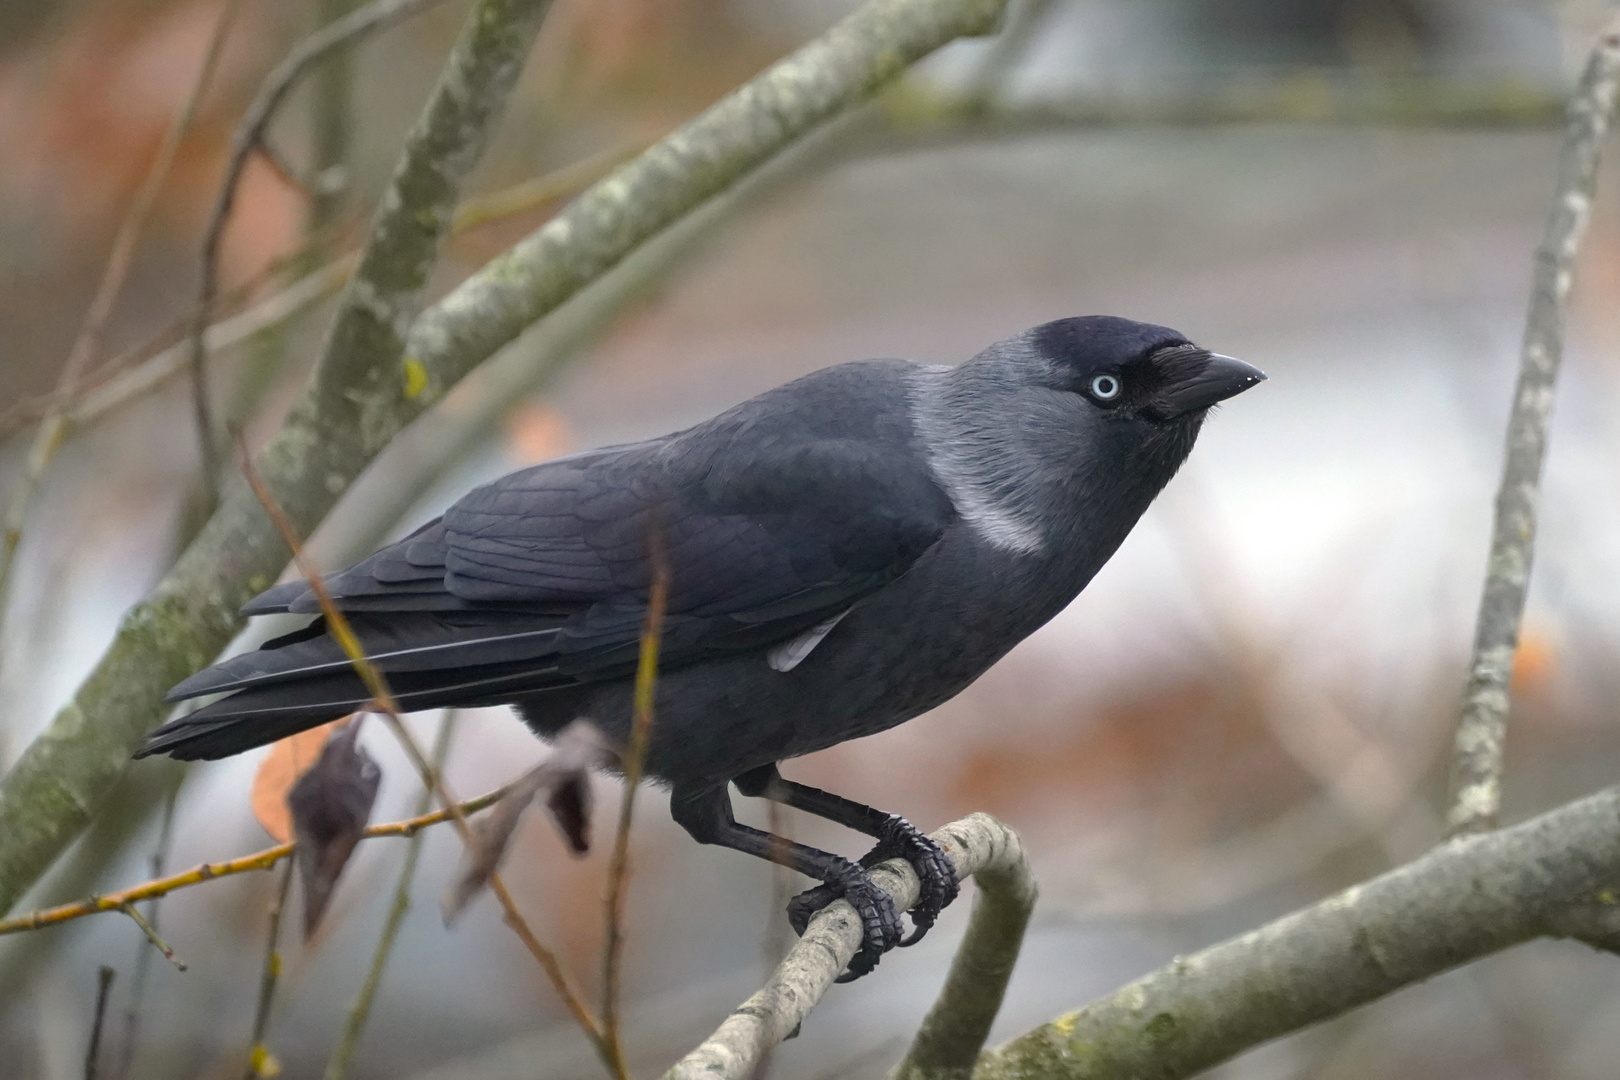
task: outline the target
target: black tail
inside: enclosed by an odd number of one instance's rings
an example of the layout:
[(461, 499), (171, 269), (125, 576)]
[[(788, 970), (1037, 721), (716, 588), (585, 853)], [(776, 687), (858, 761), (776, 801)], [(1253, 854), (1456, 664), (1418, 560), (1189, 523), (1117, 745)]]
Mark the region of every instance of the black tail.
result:
[[(325, 634), (322, 620), (198, 673), (175, 687), (167, 700), (178, 700), (225, 692), (227, 696), (157, 728), (134, 756), (138, 758), (160, 753), (182, 760), (215, 760), (255, 748), (367, 707), (373, 699), (337, 642)], [(397, 704), (406, 711), (452, 706), (476, 706), (508, 701), (512, 695), (564, 685), (574, 681), (557, 670), (558, 619), (465, 613), (391, 612), (384, 618), (351, 617), (351, 623), (370, 662), (386, 679)]]

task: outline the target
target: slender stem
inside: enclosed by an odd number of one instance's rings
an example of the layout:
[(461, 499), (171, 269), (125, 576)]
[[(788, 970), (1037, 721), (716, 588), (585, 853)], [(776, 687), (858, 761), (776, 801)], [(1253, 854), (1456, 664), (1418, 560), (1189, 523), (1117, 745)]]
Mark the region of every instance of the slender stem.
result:
[(85, 1080), (96, 1080), (99, 1069), (100, 1048), (110, 996), (111, 986), (115, 976), (115, 969), (104, 965), (98, 970), (98, 989), (93, 1021), (86, 1053), (84, 1072)]
[(635, 798), (643, 773), (653, 720), (659, 648), (669, 592), (669, 569), (663, 538), (656, 530), (649, 537), (653, 573), (646, 616), (641, 638), (634, 693), (634, 715), (630, 736), (622, 759), (623, 789), (614, 845), (610, 861), (608, 893), (605, 904), (605, 938), (603, 951), (602, 1028), (609, 1066), (621, 1080), (629, 1080), (621, 1039), (621, 978), (624, 908), (629, 876), (629, 840)]
[(1537, 254), (1519, 373), (1507, 432), (1500, 486), (1496, 496), (1492, 538), (1463, 704), (1454, 744), (1447, 825), (1452, 835), (1494, 828), (1499, 807), (1511, 678), (1530, 575), (1537, 524), (1537, 502), (1555, 386), (1563, 351), (1565, 322), (1575, 258), (1587, 228), (1603, 139), (1613, 114), (1620, 75), (1620, 22), (1619, 18), (1608, 26), (1591, 55), (1571, 104), (1560, 154), (1556, 195)]
[[(470, 828), (458, 804), (401, 719), (399, 708), (381, 672), (369, 661), (357, 636), (342, 611), (337, 607), (318, 572), (306, 560), (300, 540), (286, 516), (258, 475), (244, 444), (238, 441), (243, 475), (290, 550), (295, 564), (315, 596), (326, 623), (326, 632), (340, 645), (389, 726), (420, 775), (427, 790), (436, 793), (448, 812), (463, 843), (470, 839)], [(608, 1054), (600, 1026), (554, 953), (542, 943), (522, 915), (498, 874), (491, 874), (490, 886), (502, 905), (504, 917), (542, 967), (568, 1009), (605, 1058)]]
[[(297, 842), (289, 842), (223, 862), (202, 864), (171, 876), (159, 877), (123, 891), (95, 896), (71, 903), (36, 911), (0, 921), (0, 936), (40, 929), (96, 914), (121, 910), (140, 901), (156, 899), (176, 890), (243, 873), (271, 868), (294, 853)], [(480, 796), (457, 804), (454, 810), (442, 809), (407, 819), (368, 827), (361, 838), (396, 837), (413, 837), (424, 828), (454, 820), (457, 811), (464, 817), (493, 806), (508, 792), (509, 784)]]
[[(105, 328), (124, 286), (140, 236), (158, 196), (169, 175), (181, 145), (196, 119), (199, 103), (211, 82), (241, 0), (223, 0), (197, 73), (187, 94), (172, 120), (152, 162), (120, 224), (100, 280), (60, 374), (53, 396), (62, 403), (71, 399), (100, 349)], [(9, 504), (0, 545), (0, 616), (5, 612), (14, 562), (32, 501), (52, 460), (63, 442), (67, 429), (62, 405), (44, 414), (27, 458), (23, 479)]]
[[(386, 920), (363, 984), (350, 1009), (342, 1033), (325, 1070), (324, 1080), (344, 1080), (381, 983), (383, 973), (410, 905), (410, 895), (423, 838), (420, 833), (410, 839)], [(441, 771), (447, 757), (456, 718), (454, 711), (448, 711), (441, 720), (433, 749), (434, 768)], [(430, 810), (434, 793), (425, 786), (418, 798), (416, 814), (421, 815)]]
[(171, 946), (159, 935), (155, 926), (142, 915), (132, 902), (122, 906), (121, 910), (135, 922), (150, 943), (155, 948), (172, 964), (181, 972), (188, 970), (188, 965), (179, 960)]
[(330, 23), (300, 42), (266, 77), (233, 137), (231, 154), (205, 229), (197, 294), (189, 338), (188, 361), (192, 390), (192, 401), (205, 489), (211, 497), (219, 492), (219, 456), (216, 444), (207, 374), (205, 337), (218, 287), (218, 265), (223, 238), (248, 160), (261, 146), (270, 122), (292, 88), (317, 62), (340, 48), (422, 11), (440, 0), (377, 0)]
[(276, 988), (282, 970), (282, 958), (279, 948), (279, 935), (282, 917), (289, 894), (294, 864), (290, 861), (282, 871), (275, 900), (269, 914), (265, 952), (244, 1080), (256, 1080), (261, 1077), (274, 1075), (277, 1070), (265, 1067), (273, 1058), (265, 1041)]
[[(137, 951), (133, 980), (124, 1017), (123, 1041), (115, 1074), (116, 1080), (128, 1078), (135, 1054), (142, 1005), (149, 976), (152, 950), (141, 946)], [(160, 879), (164, 876), (174, 833), (175, 810), (181, 785), (174, 784), (164, 798), (158, 838), (150, 860), (150, 874), (152, 879)], [(155, 932), (160, 925), (161, 906), (157, 897), (149, 902), (147, 918)], [(134, 901), (126, 901), (125, 910), (133, 909)]]

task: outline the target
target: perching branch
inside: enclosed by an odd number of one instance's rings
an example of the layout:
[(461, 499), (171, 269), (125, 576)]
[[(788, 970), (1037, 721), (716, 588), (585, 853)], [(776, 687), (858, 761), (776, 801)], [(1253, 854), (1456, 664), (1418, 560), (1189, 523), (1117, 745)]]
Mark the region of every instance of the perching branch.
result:
[(1572, 937), (1571, 913), (1613, 908), (1620, 885), (1620, 788), (1610, 788), (1509, 829), (1456, 838), (1406, 865), (1264, 926), (1172, 963), (1077, 1011), (1059, 1017), (980, 1057), (972, 1080), (1040, 1077), (1044, 1080), (1097, 1080), (1149, 1076), (1171, 1080), (1200, 1072), (1256, 1045), (1328, 1018), (1491, 953), (1543, 936)]
[(977, 890), (966, 931), (958, 947), (941, 993), (924, 1019), (904, 1059), (891, 1075), (891, 1080), (968, 1080), (1000, 1008), (1038, 892), (1017, 835), (1008, 830), (1009, 848), (997, 861), (979, 870), (974, 877)]
[(1461, 718), (1456, 732), (1447, 823), (1452, 834), (1491, 828), (1498, 812), (1511, 676), (1531, 567), (1537, 521), (1537, 502), (1555, 385), (1563, 350), (1564, 326), (1575, 257), (1587, 227), (1602, 143), (1613, 112), (1620, 73), (1620, 21), (1609, 24), (1588, 63), (1569, 108), (1554, 204), (1536, 258), (1535, 273), (1495, 512), (1492, 540)]
[[(960, 35), (984, 32), (994, 21), (1004, 0), (872, 0), (824, 36), (775, 66), (594, 187), (511, 252), (491, 263), (415, 320), (405, 363), (355, 351), (318, 366), (310, 391), (259, 457), (259, 470), (301, 533), (308, 534), (354, 477), (399, 430), (490, 354), (668, 226), (918, 59)], [(86, 825), (141, 738), (163, 715), (161, 697), (168, 687), (208, 663), (240, 628), (239, 606), (275, 580), (288, 551), (252, 495), (237, 486), (165, 579), (129, 613), (108, 651), (69, 703), (20, 758), (0, 788), (0, 910), (8, 908)], [(458, 55), (458, 87), (480, 89), (482, 105), (494, 91), (486, 66), (496, 59), (464, 43)], [(356, 286), (356, 299), (375, 299), (375, 285)], [(416, 190), (403, 192), (414, 213)], [(394, 326), (409, 315), (393, 309)]]
[[(807, 1017), (862, 944), (862, 922), (848, 903), (840, 899), (818, 913), (766, 985), (731, 1013), (712, 1036), (665, 1073), (665, 1080), (747, 1080), (764, 1052), (782, 1041)], [(989, 883), (975, 902), (975, 929), (965, 945), (972, 966), (988, 960), (986, 952), (1018, 944), (1034, 890), (1017, 883), (1029, 880), (1021, 843), (1014, 831), (987, 814), (973, 814), (932, 834), (953, 863), (960, 878), (985, 876)], [(952, 979), (930, 1018), (956, 1018), (969, 1028), (988, 1030), (988, 1019), (998, 1007), (1011, 961), (996, 958), (984, 972), (988, 983), (975, 989), (960, 985), (956, 976), (968, 977), (967, 967), (953, 968)], [(891, 895), (898, 910), (908, 910), (919, 896), (918, 878), (908, 863), (898, 859), (884, 862), (870, 872), (877, 885)], [(954, 1061), (955, 1048), (970, 1040), (937, 1032), (920, 1035), (912, 1053)]]

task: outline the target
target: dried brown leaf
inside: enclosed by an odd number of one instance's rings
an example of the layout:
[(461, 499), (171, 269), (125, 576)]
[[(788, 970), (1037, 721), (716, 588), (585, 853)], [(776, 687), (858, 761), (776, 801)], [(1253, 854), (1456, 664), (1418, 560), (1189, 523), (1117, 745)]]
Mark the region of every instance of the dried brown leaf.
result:
[(251, 809), (257, 821), (271, 838), (281, 844), (289, 842), (293, 834), (291, 813), (287, 805), (287, 795), (297, 781), (317, 760), (339, 720), (293, 735), (274, 743), (256, 773), (250, 796)]
[(614, 762), (614, 755), (598, 729), (587, 721), (577, 719), (556, 736), (552, 755), (522, 777), (485, 818), (472, 827), (458, 873), (443, 901), (444, 918), (450, 924), (488, 883), (504, 858), (523, 812), (538, 798), (543, 796), (552, 817), (575, 854), (584, 854), (589, 849), (590, 771)]
[(361, 718), (356, 716), (328, 741), (316, 764), (303, 774), (287, 796), (298, 846), (297, 862), (304, 889), (305, 937), (312, 936), (343, 870), (366, 825), (380, 785), (381, 772), (375, 761), (357, 745)]

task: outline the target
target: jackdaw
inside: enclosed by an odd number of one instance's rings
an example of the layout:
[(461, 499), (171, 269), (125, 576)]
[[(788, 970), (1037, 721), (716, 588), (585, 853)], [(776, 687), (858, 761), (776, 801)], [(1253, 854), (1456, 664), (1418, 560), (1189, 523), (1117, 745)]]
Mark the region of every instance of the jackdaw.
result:
[[(583, 716), (620, 742), (628, 736), (638, 644), (657, 564), (667, 568), (669, 592), (646, 773), (669, 787), (672, 816), (696, 839), (784, 863), (824, 884), (796, 898), (788, 913), (801, 934), (813, 911), (842, 896), (862, 915), (866, 938), (845, 979), (868, 972), (888, 948), (917, 940), (958, 892), (954, 869), (939, 847), (904, 819), (780, 777), (776, 763), (895, 726), (951, 698), (1070, 602), (1101, 568), (1190, 452), (1208, 408), (1266, 378), (1253, 366), (1200, 348), (1164, 326), (1102, 316), (1059, 319), (998, 342), (955, 369), (890, 359), (853, 362), (814, 372), (670, 436), (580, 453), (518, 471), (474, 490), (414, 533), (324, 580), (403, 709), (512, 704), (542, 738)], [(169, 700), (229, 694), (156, 730), (138, 754), (217, 760), (367, 707), (372, 700), (319, 616), (305, 627), (194, 675), (170, 691)], [(735, 823), (727, 786), (838, 822), (879, 841), (860, 864)], [(907, 940), (890, 897), (872, 883), (866, 869), (891, 856), (911, 861), (924, 885)], [(297, 580), (267, 590), (243, 610), (318, 615), (313, 591)]]

